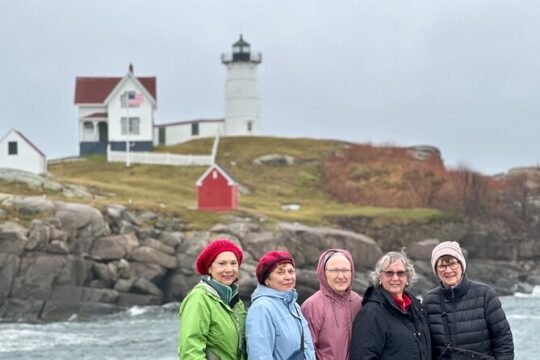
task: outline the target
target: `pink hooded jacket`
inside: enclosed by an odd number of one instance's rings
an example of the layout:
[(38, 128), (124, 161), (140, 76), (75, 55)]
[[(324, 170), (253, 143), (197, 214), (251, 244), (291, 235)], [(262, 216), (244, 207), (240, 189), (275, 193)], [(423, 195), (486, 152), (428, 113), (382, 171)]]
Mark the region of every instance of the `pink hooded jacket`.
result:
[(351, 264), (351, 279), (354, 279), (354, 264), (350, 252), (342, 249), (331, 249), (326, 251), (320, 256), (317, 269), (317, 274), (320, 284), (320, 290), (306, 300), (301, 307), (303, 313), (308, 322), (312, 336), (316, 352), (316, 358), (319, 360), (345, 360), (349, 359), (351, 337), (353, 322), (361, 307), (362, 297), (350, 288), (341, 296), (335, 293), (329, 286), (326, 278), (325, 265), (325, 259), (330, 252), (341, 253), (345, 255)]

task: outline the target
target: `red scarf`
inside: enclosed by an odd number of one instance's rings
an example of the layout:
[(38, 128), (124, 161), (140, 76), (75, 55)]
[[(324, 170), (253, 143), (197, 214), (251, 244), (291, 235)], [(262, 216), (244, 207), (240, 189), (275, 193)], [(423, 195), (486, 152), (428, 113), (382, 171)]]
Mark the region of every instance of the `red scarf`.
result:
[(411, 304), (412, 303), (410, 298), (404, 293), (402, 295), (403, 300), (394, 295), (392, 295), (392, 297), (396, 303), (402, 310), (407, 311), (407, 309)]

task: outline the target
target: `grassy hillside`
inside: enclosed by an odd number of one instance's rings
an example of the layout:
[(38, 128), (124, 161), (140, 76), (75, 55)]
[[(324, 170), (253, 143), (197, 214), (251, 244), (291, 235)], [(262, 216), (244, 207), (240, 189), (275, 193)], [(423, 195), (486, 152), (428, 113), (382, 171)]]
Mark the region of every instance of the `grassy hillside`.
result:
[[(327, 219), (344, 216), (365, 216), (385, 218), (389, 220), (402, 221), (429, 219), (443, 215), (439, 211), (431, 209), (404, 209), (360, 206), (337, 200), (323, 189), (324, 178), (333, 175), (324, 169), (327, 160), (347, 151), (351, 144), (337, 141), (306, 139), (292, 139), (264, 137), (221, 138), (217, 162), (240, 183), (243, 190), (239, 197), (239, 210), (231, 213), (196, 212), (197, 196), (196, 181), (207, 167), (181, 167), (135, 164), (128, 168), (122, 163), (108, 163), (104, 156), (90, 156), (84, 161), (51, 165), (48, 170), (56, 181), (87, 186), (98, 197), (90, 202), (97, 207), (109, 203), (119, 203), (139, 208), (146, 208), (180, 217), (196, 228), (203, 228), (219, 222), (222, 217), (233, 215), (263, 216), (270, 221), (295, 221), (312, 225), (330, 225)], [(212, 139), (201, 139), (174, 146), (159, 148), (155, 151), (178, 153), (207, 154), (211, 151)], [(274, 153), (294, 156), (294, 164), (289, 166), (254, 165), (253, 161), (256, 157)], [(302, 204), (299, 212), (286, 212), (281, 209), (281, 204), (291, 202)], [(0, 191), (7, 191), (7, 185), (0, 185)], [(59, 195), (49, 194), (54, 197)]]

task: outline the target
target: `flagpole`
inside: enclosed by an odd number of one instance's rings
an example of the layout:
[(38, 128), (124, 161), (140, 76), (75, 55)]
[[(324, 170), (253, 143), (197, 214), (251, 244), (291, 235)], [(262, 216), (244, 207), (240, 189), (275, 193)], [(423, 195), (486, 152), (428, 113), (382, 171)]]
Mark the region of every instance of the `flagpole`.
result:
[(126, 122), (126, 167), (130, 167), (130, 141), (129, 137), (130, 133), (130, 128), (129, 109), (129, 105), (130, 107), (129, 100), (129, 96), (127, 92), (126, 91), (125, 97), (126, 96), (125, 101), (126, 99), (126, 111), (127, 115)]

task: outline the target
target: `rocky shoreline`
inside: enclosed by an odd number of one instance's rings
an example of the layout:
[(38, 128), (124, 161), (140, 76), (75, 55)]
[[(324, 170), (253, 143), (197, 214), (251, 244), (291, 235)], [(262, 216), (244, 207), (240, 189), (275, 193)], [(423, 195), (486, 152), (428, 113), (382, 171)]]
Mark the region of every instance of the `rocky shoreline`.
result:
[[(368, 285), (367, 275), (382, 252), (380, 242), (358, 232), (305, 226), (300, 224), (279, 223), (272, 226), (261, 219), (231, 217), (226, 224), (218, 224), (205, 231), (193, 231), (178, 218), (166, 218), (147, 210), (131, 209), (121, 205), (109, 205), (99, 210), (89, 205), (52, 201), (44, 197), (17, 197), (5, 195), (0, 200), (0, 321), (57, 321), (115, 313), (132, 306), (156, 305), (180, 301), (199, 279), (193, 265), (200, 250), (215, 238), (225, 237), (237, 242), (245, 250), (245, 261), (240, 271), (239, 282), (242, 298), (247, 301), (256, 285), (255, 270), (257, 260), (264, 252), (275, 249), (288, 249), (296, 258), (298, 271), (297, 288), (301, 301), (318, 289), (315, 270), (319, 254), (327, 248), (338, 247), (349, 249), (353, 255), (356, 267), (355, 289), (361, 294)], [(471, 252), (467, 272), (470, 277), (494, 286), (500, 295), (532, 291), (534, 285), (540, 285), (540, 276), (536, 260), (517, 261), (506, 259), (475, 258)], [(414, 261), (420, 278), (414, 289), (419, 295), (436, 285), (429, 261), (432, 247), (440, 240), (419, 238), (407, 247), (407, 252)], [(14, 213), (30, 220), (28, 227), (8, 220)]]

